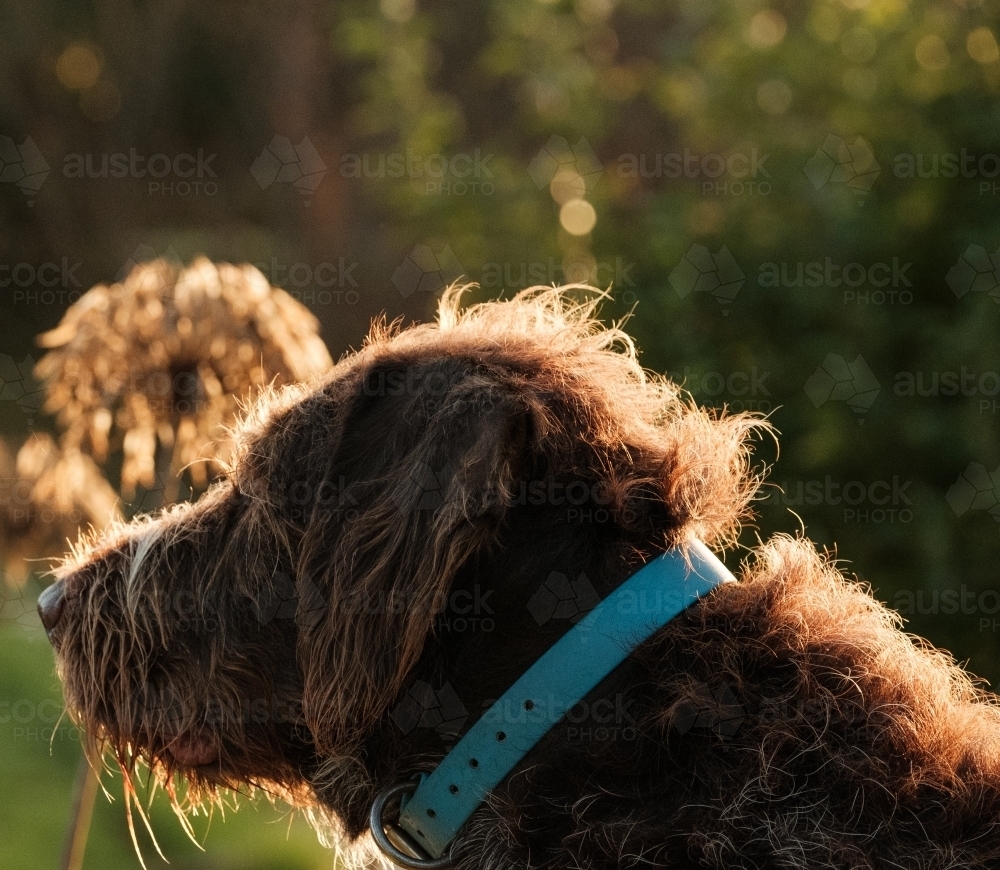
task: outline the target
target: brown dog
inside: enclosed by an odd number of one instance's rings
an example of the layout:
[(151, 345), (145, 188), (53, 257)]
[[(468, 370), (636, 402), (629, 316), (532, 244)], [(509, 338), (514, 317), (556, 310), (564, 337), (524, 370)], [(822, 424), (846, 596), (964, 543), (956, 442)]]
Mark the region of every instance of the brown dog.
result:
[[(209, 796), (218, 786), (257, 786), (319, 810), (363, 858), (369, 809), (379, 789), (435, 765), (464, 730), (592, 605), (661, 551), (696, 536), (715, 548), (731, 542), (759, 482), (749, 473), (746, 440), (758, 423), (744, 417), (715, 417), (682, 401), (672, 384), (643, 373), (627, 335), (593, 321), (594, 302), (573, 303), (568, 289), (537, 289), (460, 312), (458, 289), (445, 294), (438, 323), (397, 331), (379, 325), (362, 350), (345, 358), (314, 388), (289, 388), (262, 399), (240, 428), (238, 454), (226, 478), (195, 504), (184, 504), (81, 545), (40, 602), (71, 708), (97, 747), (109, 747), (127, 773), (143, 757), (163, 776), (182, 775)], [(657, 632), (556, 725), (489, 797), (455, 839), (451, 855), (459, 867), (975, 868), (1000, 867), (1000, 711), (948, 657), (900, 633), (897, 618), (800, 541), (780, 537), (756, 552), (737, 582), (716, 589)]]

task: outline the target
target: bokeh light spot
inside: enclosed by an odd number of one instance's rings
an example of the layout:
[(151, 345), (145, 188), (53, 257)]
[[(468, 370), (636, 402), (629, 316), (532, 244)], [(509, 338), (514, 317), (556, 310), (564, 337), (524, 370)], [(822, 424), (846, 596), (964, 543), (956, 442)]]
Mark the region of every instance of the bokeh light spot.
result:
[(416, 5), (415, 0), (380, 0), (379, 6), (382, 14), (385, 18), (396, 23), (408, 23), (413, 17), (416, 10)]
[(550, 191), (554, 200), (561, 205), (575, 199), (580, 199), (585, 195), (586, 189), (585, 181), (578, 171), (570, 167), (563, 167), (558, 170), (550, 183)]
[(589, 23), (599, 23), (607, 20), (614, 10), (614, 4), (613, 0), (576, 0), (575, 6), (576, 12), (580, 20)]
[(590, 233), (596, 223), (597, 218), (596, 211), (592, 204), (583, 199), (578, 198), (570, 200), (561, 206), (559, 217), (560, 224), (567, 233), (576, 236), (581, 236)]
[(102, 63), (97, 51), (94, 47), (86, 43), (73, 43), (62, 52), (56, 63), (56, 74), (59, 81), (64, 87), (70, 90), (85, 90), (92, 87), (97, 81), (101, 71)]
[(971, 58), (981, 64), (992, 64), (1000, 60), (1000, 51), (992, 31), (986, 27), (982, 27), (970, 32), (967, 41), (967, 51)]
[(757, 49), (769, 49), (781, 43), (787, 33), (787, 23), (785, 17), (773, 10), (766, 9), (759, 12), (751, 19), (745, 35), (747, 43)]

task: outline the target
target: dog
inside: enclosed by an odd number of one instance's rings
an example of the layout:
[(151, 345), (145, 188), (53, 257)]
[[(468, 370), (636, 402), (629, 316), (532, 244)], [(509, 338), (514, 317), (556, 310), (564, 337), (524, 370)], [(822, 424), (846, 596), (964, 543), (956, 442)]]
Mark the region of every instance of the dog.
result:
[[(259, 789), (306, 809), (359, 865), (378, 857), (369, 834), (369, 811), (381, 789), (438, 765), (460, 735), (587, 611), (653, 558), (698, 539), (717, 551), (733, 544), (761, 483), (750, 452), (766, 421), (697, 408), (674, 383), (643, 370), (629, 335), (595, 319), (600, 298), (574, 286), (526, 289), (511, 300), (461, 307), (461, 286), (443, 294), (437, 322), (402, 328), (379, 321), (360, 350), (345, 357), (318, 382), (269, 392), (250, 409), (234, 434), (238, 447), (226, 475), (201, 498), (81, 540), (39, 602), (71, 713), (86, 729), (91, 753), (111, 750), (127, 779), (142, 760), (167, 782), (187, 779), (190, 801), (213, 798), (221, 788)], [(736, 582), (720, 584), (658, 630), (562, 717), (474, 812), (449, 848), (457, 868), (1000, 868), (1000, 708), (948, 655), (900, 631), (901, 620), (802, 538), (778, 536), (749, 554)]]

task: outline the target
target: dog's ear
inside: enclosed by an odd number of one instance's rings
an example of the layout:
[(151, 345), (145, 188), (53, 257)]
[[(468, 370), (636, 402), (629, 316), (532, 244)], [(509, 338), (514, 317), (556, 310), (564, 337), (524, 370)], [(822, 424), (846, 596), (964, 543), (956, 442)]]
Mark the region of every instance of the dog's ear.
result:
[[(529, 454), (529, 413), (523, 399), (488, 376), (454, 360), (423, 368), (420, 378), (405, 370), (407, 386), (394, 396), (379, 388), (359, 398), (345, 425), (343, 437), (326, 483), (340, 494), (338, 510), (316, 510), (302, 541), (299, 564), (299, 658), (304, 680), (304, 714), (318, 748), (335, 754), (356, 743), (374, 726), (404, 687), (409, 673), (419, 659), (438, 613), (444, 608), (457, 570), (493, 538), (512, 499)], [(380, 384), (404, 382), (391, 378)]]

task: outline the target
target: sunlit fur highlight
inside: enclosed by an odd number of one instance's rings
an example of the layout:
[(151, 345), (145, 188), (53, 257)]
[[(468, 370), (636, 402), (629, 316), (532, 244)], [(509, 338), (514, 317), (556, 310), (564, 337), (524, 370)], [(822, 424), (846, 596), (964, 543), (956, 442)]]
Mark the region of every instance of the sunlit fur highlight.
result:
[[(603, 596), (658, 552), (697, 536), (716, 549), (733, 542), (759, 482), (749, 463), (748, 442), (762, 421), (698, 409), (670, 382), (643, 370), (628, 335), (595, 319), (599, 298), (586, 287), (532, 288), (507, 301), (460, 308), (461, 287), (446, 292), (435, 325), (376, 324), (366, 342), (313, 386), (267, 391), (234, 432), (236, 448), (227, 476), (203, 498), (83, 541), (60, 570), (69, 601), (56, 646), (69, 708), (86, 729), (95, 753), (106, 745), (128, 775), (140, 758), (150, 763), (182, 813), (223, 787), (263, 790), (304, 808), (334, 834), (350, 864), (373, 861), (366, 814), (378, 789), (439, 761), (447, 749), (433, 729), (400, 730), (390, 715), (414, 681), (456, 685), (472, 720), (567, 628), (556, 619), (539, 626), (526, 603), (551, 571), (586, 576)], [(460, 870), (541, 867), (870, 868), (989, 868), (1000, 863), (1000, 711), (947, 655), (901, 633), (898, 618), (804, 541), (778, 537), (758, 548), (733, 583), (716, 590), (658, 632), (591, 694), (627, 701), (636, 739), (609, 744), (578, 740), (560, 722), (478, 811), (455, 842), (453, 855)], [(605, 525), (571, 523), (555, 502), (525, 502), (525, 481), (582, 481), (611, 519)], [(452, 592), (493, 589), (497, 631), (467, 635), (449, 624)], [(255, 717), (246, 700), (273, 698), (286, 714)], [(436, 501), (426, 504), (428, 473)], [(174, 777), (192, 787), (182, 798)]]

